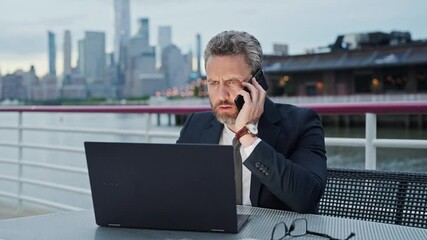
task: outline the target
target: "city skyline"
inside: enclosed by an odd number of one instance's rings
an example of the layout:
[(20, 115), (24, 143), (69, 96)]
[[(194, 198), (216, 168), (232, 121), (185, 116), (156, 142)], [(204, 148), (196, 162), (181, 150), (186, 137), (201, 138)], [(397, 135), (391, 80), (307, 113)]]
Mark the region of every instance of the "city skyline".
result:
[[(427, 3), (421, 0), (405, 1), (363, 0), (355, 2), (349, 1), (332, 0), (317, 2), (307, 0), (301, 1), (287, 1), (271, 0), (260, 5), (258, 1), (198, 1), (192, 0), (178, 1), (130, 0), (131, 16), (131, 35), (136, 35), (139, 18), (149, 18), (151, 23), (150, 32), (150, 43), (157, 43), (158, 27), (170, 25), (173, 33), (172, 40), (183, 52), (196, 51), (196, 34), (200, 32), (202, 39), (202, 49), (211, 37), (220, 31), (232, 29), (248, 31), (260, 40), (265, 53), (272, 53), (273, 43), (289, 44), (289, 54), (301, 54), (307, 49), (325, 46), (333, 42), (338, 34), (379, 31), (388, 32), (395, 30), (400, 31), (409, 31), (414, 39), (427, 39), (427, 30), (423, 25), (427, 20), (423, 10), (427, 8)], [(75, 68), (77, 56), (77, 41), (83, 39), (85, 31), (96, 31), (105, 32), (107, 52), (112, 52), (114, 48), (114, 0), (90, 0), (84, 1), (58, 0), (46, 0), (34, 1), (15, 0), (1, 3), (2, 15), (0, 19), (1, 36), (0, 41), (0, 71), (2, 75), (13, 72), (18, 69), (28, 70), (31, 65), (35, 66), (38, 76), (48, 73), (48, 46), (47, 31), (53, 31), (56, 36), (56, 73), (61, 74), (63, 70), (63, 55), (62, 48), (64, 31), (70, 30), (72, 39), (72, 64)]]

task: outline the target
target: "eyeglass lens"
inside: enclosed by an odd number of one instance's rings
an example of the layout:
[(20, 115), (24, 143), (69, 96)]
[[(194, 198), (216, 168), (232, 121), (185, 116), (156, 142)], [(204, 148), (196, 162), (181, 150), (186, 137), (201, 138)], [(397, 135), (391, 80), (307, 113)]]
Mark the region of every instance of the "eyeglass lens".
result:
[(302, 218), (300, 219), (295, 219), (292, 223), (289, 230), (290, 234), (290, 236), (292, 236), (296, 237), (305, 235), (307, 232), (307, 223), (306, 219), (302, 219)]
[(274, 228), (272, 233), (271, 240), (278, 240), (282, 239), (286, 236), (288, 235), (288, 229), (285, 223), (283, 222), (279, 222), (281, 223), (276, 224)]

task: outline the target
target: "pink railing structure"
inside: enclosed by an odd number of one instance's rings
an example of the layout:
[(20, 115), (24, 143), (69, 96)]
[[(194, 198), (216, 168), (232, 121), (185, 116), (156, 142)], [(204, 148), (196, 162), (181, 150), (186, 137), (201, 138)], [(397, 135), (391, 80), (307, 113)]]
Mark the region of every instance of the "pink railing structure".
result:
[[(109, 105), (93, 105), (89, 106), (0, 106), (0, 112), (67, 112), (90, 113), (160, 113), (183, 114), (201, 111), (209, 111), (211, 107), (206, 105), (200, 106), (159, 106)], [(341, 115), (350, 114), (362, 114), (366, 113), (385, 114), (414, 114), (427, 113), (427, 102), (370, 102), (368, 103), (356, 103), (306, 104), (296, 104), (299, 106), (310, 108), (315, 110), (320, 114), (337, 114)]]
[[(10, 176), (0, 175), (0, 179), (17, 182), (19, 186), (18, 194), (0, 191), (0, 196), (18, 199), (20, 203), (24, 200), (60, 209), (73, 210), (81, 209), (78, 207), (23, 195), (22, 190), (24, 184), (31, 184), (53, 189), (58, 189), (83, 195), (90, 195), (90, 190), (56, 183), (24, 178), (22, 174), (23, 166), (29, 166), (60, 171), (64, 171), (79, 174), (87, 174), (87, 169), (44, 163), (22, 159), (23, 148), (41, 149), (51, 151), (58, 151), (80, 153), (84, 153), (84, 149), (65, 146), (42, 145), (35, 143), (23, 143), (23, 131), (80, 133), (122, 135), (133, 135), (144, 136), (147, 142), (151, 141), (152, 136), (168, 137), (175, 139), (179, 136), (179, 130), (173, 131), (164, 131), (154, 130), (151, 125), (151, 115), (169, 114), (187, 114), (200, 111), (210, 111), (210, 106), (205, 105), (201, 106), (138, 106), (121, 105), (117, 106), (0, 106), (0, 112), (9, 112), (18, 113), (18, 123), (13, 125), (0, 125), (0, 130), (16, 130), (18, 134), (18, 141), (14, 143), (8, 142), (0, 142), (0, 146), (13, 147), (18, 148), (18, 159), (7, 159), (0, 155), (0, 163), (18, 165), (18, 176)], [(364, 114), (366, 119), (365, 138), (325, 138), (326, 146), (365, 147), (365, 169), (376, 169), (376, 151), (377, 147), (387, 148), (427, 149), (427, 140), (403, 139), (377, 139), (377, 115), (391, 114), (395, 115), (418, 114), (427, 114), (427, 102), (394, 102), (319, 104), (296, 104), (300, 106), (314, 109), (321, 115), (343, 115)], [(70, 128), (46, 126), (23, 126), (22, 114), (31, 112), (48, 113), (117, 113), (121, 114), (128, 113), (143, 114), (147, 116), (147, 124), (144, 130), (138, 130), (79, 128)]]

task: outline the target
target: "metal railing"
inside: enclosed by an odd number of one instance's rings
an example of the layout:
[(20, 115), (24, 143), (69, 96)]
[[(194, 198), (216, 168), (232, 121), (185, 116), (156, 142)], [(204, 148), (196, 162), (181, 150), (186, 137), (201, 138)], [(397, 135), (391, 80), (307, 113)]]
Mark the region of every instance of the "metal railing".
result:
[[(70, 173), (87, 175), (87, 169), (56, 164), (33, 161), (23, 159), (23, 149), (36, 149), (84, 154), (83, 148), (54, 145), (47, 145), (23, 142), (23, 132), (28, 131), (74, 133), (133, 136), (143, 136), (146, 142), (150, 142), (153, 137), (165, 137), (173, 139), (177, 139), (179, 135), (179, 129), (165, 131), (152, 129), (153, 116), (159, 117), (160, 114), (166, 114), (170, 116), (176, 114), (187, 114), (198, 111), (210, 111), (210, 106), (180, 106), (166, 107), (132, 106), (33, 106), (29, 107), (1, 107), (0, 112), (11, 112), (18, 113), (17, 125), (1, 125), (0, 130), (13, 130), (18, 132), (18, 142), (0, 142), (0, 146), (18, 148), (18, 159), (0, 158), (0, 163), (18, 165), (18, 176), (0, 175), (0, 179), (18, 183), (18, 193), (0, 191), (0, 196), (17, 199), (21, 207), (23, 201), (31, 202), (65, 210), (77, 210), (82, 208), (74, 206), (26, 195), (22, 193), (24, 185), (35, 185), (47, 188), (70, 192), (86, 196), (91, 194), (89, 189), (33, 179), (25, 178), (23, 174), (23, 168), (28, 166)], [(427, 114), (427, 102), (393, 102), (389, 103), (356, 103), (334, 104), (308, 104), (299, 106), (315, 109), (320, 115), (339, 115), (364, 114), (366, 122), (365, 131), (365, 138), (335, 138), (327, 137), (325, 141), (327, 146), (365, 147), (365, 169), (376, 169), (376, 148), (394, 148), (427, 149), (427, 140), (401, 139), (377, 139), (377, 114)], [(23, 126), (23, 113), (31, 113), (29, 112), (56, 113), (130, 113), (144, 114), (146, 118), (146, 125), (144, 130), (103, 129), (38, 126)]]

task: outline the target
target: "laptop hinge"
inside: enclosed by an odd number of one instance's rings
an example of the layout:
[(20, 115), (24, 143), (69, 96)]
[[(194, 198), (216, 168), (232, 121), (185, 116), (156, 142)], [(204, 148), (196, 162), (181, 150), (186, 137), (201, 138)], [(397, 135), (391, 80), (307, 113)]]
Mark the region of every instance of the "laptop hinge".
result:
[(209, 231), (216, 232), (223, 232), (226, 230), (222, 229), (212, 229)]
[(121, 224), (114, 223), (113, 223), (106, 224), (110, 227), (121, 227)]

